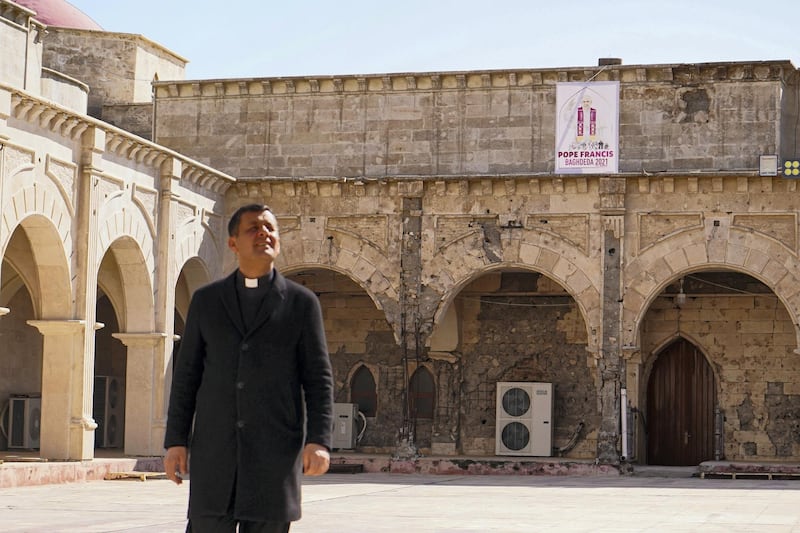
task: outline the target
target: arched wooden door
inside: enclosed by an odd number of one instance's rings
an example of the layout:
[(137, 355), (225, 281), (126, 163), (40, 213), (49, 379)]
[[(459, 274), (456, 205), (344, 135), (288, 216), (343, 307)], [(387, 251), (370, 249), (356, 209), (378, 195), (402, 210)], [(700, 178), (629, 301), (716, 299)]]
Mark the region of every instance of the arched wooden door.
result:
[(648, 464), (656, 465), (689, 466), (713, 459), (715, 391), (714, 375), (710, 366), (703, 355), (694, 345), (684, 339), (678, 339), (659, 354), (650, 375), (648, 388), (647, 427)]

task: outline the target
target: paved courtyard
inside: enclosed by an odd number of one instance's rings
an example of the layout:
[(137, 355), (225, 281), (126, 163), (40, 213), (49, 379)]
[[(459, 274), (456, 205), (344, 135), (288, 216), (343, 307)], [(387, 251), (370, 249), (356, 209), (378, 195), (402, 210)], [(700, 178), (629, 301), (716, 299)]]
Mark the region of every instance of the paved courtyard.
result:
[[(304, 518), (292, 526), (292, 533), (464, 532), (623, 532), (627, 531), (704, 532), (800, 532), (800, 480), (711, 479), (648, 477), (472, 476), (430, 476), (391, 474), (329, 474), (320, 478), (306, 480), (304, 491)], [(0, 489), (0, 532), (142, 532), (175, 533), (183, 531), (188, 484), (178, 487), (168, 481), (151, 479), (103, 481)]]

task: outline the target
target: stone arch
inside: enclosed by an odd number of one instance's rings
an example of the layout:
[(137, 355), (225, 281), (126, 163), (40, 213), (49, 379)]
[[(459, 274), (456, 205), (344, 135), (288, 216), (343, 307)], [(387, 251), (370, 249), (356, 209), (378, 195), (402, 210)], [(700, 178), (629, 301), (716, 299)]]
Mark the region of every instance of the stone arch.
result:
[[(420, 390), (415, 390), (415, 386), (419, 385), (421, 381), (430, 380), (432, 390), (424, 392), (431, 392), (430, 416), (423, 416), (420, 418), (433, 419), (435, 415), (436, 399), (439, 384), (437, 383), (436, 374), (430, 363), (422, 362), (410, 373), (408, 385), (408, 395), (407, 400), (411, 408), (413, 403), (419, 399)], [(412, 416), (417, 416), (417, 413), (412, 413)], [(428, 414), (426, 411), (424, 414)]]
[(321, 268), (330, 269), (348, 276), (366, 291), (379, 310), (387, 311), (394, 308), (398, 299), (397, 282), (387, 277), (386, 273), (397, 271), (397, 267), (391, 263), (383, 251), (367, 239), (357, 238), (351, 234), (330, 229), (316, 241), (296, 241), (288, 245), (285, 236), (292, 235), (295, 231), (284, 232), (282, 237), (283, 245), (277, 263), (279, 268), (288, 272), (306, 268)]
[[(148, 262), (145, 251), (140, 247), (141, 241), (130, 235), (121, 235), (105, 247), (98, 268), (98, 285), (109, 298), (116, 313), (121, 332), (132, 333), (152, 332), (154, 327), (154, 305), (152, 269), (148, 268), (152, 263), (152, 251)], [(116, 266), (116, 271), (111, 274), (103, 273), (106, 269), (111, 270)], [(113, 264), (106, 263), (113, 259)]]
[[(703, 235), (695, 232), (691, 235), (683, 234), (660, 242), (632, 261), (625, 270), (624, 277), (626, 281), (622, 316), (623, 326), (623, 346), (638, 347), (641, 341), (640, 325), (648, 309), (666, 286), (683, 276), (696, 272), (713, 269), (719, 269), (737, 272), (748, 275), (766, 284), (789, 312), (795, 327), (797, 342), (800, 347), (800, 330), (797, 326), (800, 313), (800, 292), (796, 291), (800, 283), (800, 263), (797, 256), (777, 245), (768, 237), (731, 229), (731, 242), (707, 242)], [(723, 250), (719, 251), (711, 248), (714, 244)]]
[(200, 217), (193, 217), (180, 227), (176, 232), (176, 240), (175, 259), (172, 264), (172, 279), (176, 280), (190, 260), (195, 259), (201, 264), (209, 280), (219, 278), (222, 272), (222, 248), (212, 230), (207, 224), (202, 223)]
[(373, 388), (370, 400), (374, 405), (372, 411), (368, 410), (364, 415), (374, 417), (377, 411), (380, 397), (379, 391), (380, 375), (378, 366), (362, 360), (353, 364), (349, 370), (345, 379), (344, 388), (348, 392), (347, 396), (350, 402), (357, 403), (358, 398), (353, 399), (353, 381), (357, 375), (363, 369), (371, 379)]
[(193, 256), (185, 260), (180, 267), (178, 274), (174, 279), (176, 280), (175, 293), (175, 307), (182, 319), (185, 321), (188, 311), (189, 302), (193, 293), (199, 288), (207, 284), (212, 280), (206, 263), (199, 256)]
[[(36, 210), (34, 204), (28, 213), (19, 212), (13, 207), (6, 211), (10, 216), (3, 221), (8, 224), (7, 237), (2, 243), (0, 256), (13, 266), (30, 293), (33, 303), (35, 315), (41, 319), (68, 319), (72, 314), (71, 276), (68, 258), (71, 252), (70, 230), (55, 222), (48, 215)], [(18, 254), (9, 247), (17, 239), (26, 248)], [(55, 213), (55, 220), (63, 223), (64, 218)], [(13, 197), (9, 203), (13, 205), (15, 201)], [(54, 208), (56, 204), (49, 204)], [(49, 212), (54, 213), (55, 209)]]
[(645, 386), (641, 388), (640, 394), (645, 398), (647, 393), (646, 387), (655, 361), (657, 359), (656, 355), (661, 353), (672, 344), (678, 340), (683, 339), (690, 343), (701, 353), (708, 363), (714, 375), (717, 388), (720, 383), (719, 369), (717, 364), (712, 360), (704, 346), (704, 343), (689, 332), (681, 331), (676, 331), (668, 334), (649, 350), (642, 358), (642, 374), (640, 379)]
[[(574, 292), (576, 287), (565, 284), (564, 277), (559, 278), (552, 275), (552, 271), (548, 271), (528, 264), (510, 262), (508, 263), (496, 263), (471, 271), (453, 284), (442, 297), (433, 315), (433, 327), (439, 325), (444, 318), (449, 307), (459, 294), (469, 283), (490, 272), (512, 269), (539, 273), (549, 277), (561, 285), (574, 300), (580, 311), (587, 329), (587, 349), (593, 353), (597, 352), (599, 340), (598, 334), (600, 321), (599, 316), (600, 311), (599, 306), (600, 297), (599, 291), (590, 284), (578, 293)], [(588, 283), (588, 277), (584, 277)]]
[(455, 240), (439, 250), (425, 270), (429, 273), (425, 283), (441, 295), (429, 303), (434, 307), (425, 314), (432, 317), (431, 329), (442, 321), (449, 306), (461, 290), (473, 280), (491, 271), (507, 269), (520, 269), (543, 274), (560, 284), (574, 299), (580, 310), (587, 328), (588, 350), (595, 352), (598, 346), (601, 316), (601, 295), (599, 285), (594, 280), (597, 276), (597, 257), (590, 257), (583, 248), (552, 233), (529, 230), (519, 230), (519, 238), (505, 238), (500, 240), (501, 247), (497, 254), (499, 260), (492, 260), (485, 251), (476, 254), (473, 250), (483, 250), (479, 243), (468, 241), (477, 237), (474, 233)]
[(355, 283), (367, 294), (378, 310), (382, 311), (384, 310), (380, 299), (370, 291), (368, 286), (362, 280), (355, 277), (352, 272), (332, 265), (308, 264), (299, 264), (287, 265), (279, 269), (281, 273), (288, 276), (301, 271), (314, 269), (329, 270), (343, 275)]
[(129, 237), (137, 244), (142, 256), (142, 260), (151, 279), (149, 281), (152, 287), (152, 280), (155, 270), (154, 247), (154, 236), (151, 232), (149, 225), (142, 214), (140, 209), (134, 205), (128, 205), (112, 211), (98, 223), (98, 245), (96, 259), (98, 265), (114, 241), (122, 237)]

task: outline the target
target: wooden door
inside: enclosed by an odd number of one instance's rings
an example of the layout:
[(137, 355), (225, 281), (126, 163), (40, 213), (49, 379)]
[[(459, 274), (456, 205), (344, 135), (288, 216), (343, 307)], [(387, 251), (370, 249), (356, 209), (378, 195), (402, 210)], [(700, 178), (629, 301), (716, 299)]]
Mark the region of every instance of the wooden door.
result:
[(657, 465), (685, 466), (696, 465), (704, 461), (713, 459), (715, 388), (713, 372), (705, 358), (694, 345), (684, 339), (678, 339), (659, 354), (651, 372), (648, 386), (647, 429), (648, 464)]

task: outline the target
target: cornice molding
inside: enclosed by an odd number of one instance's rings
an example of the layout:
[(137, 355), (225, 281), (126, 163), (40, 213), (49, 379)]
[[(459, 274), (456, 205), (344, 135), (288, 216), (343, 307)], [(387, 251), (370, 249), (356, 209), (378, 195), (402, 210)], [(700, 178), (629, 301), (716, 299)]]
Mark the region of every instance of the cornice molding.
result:
[(619, 81), (623, 84), (664, 83), (716, 83), (728, 81), (782, 82), (797, 71), (789, 60), (777, 61), (649, 65), (624, 65), (546, 69), (529, 69), (452, 72), (406, 73), (363, 75), (218, 79), (154, 82), (156, 99), (185, 98), (215, 98), (245, 96), (283, 96), (313, 94), (341, 94), (477, 90), (519, 88), (549, 88), (560, 82), (605, 81)]
[(0, 91), (5, 91), (11, 94), (10, 116), (18, 120), (28, 123), (72, 141), (78, 141), (83, 133), (91, 127), (104, 131), (105, 135), (105, 152), (112, 154), (135, 163), (159, 168), (163, 162), (170, 158), (178, 159), (182, 166), (181, 177), (193, 184), (219, 194), (224, 193), (237, 179), (205, 165), (174, 151), (92, 117), (79, 114), (67, 108), (40, 98), (18, 89), (0, 84)]

